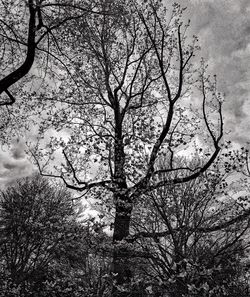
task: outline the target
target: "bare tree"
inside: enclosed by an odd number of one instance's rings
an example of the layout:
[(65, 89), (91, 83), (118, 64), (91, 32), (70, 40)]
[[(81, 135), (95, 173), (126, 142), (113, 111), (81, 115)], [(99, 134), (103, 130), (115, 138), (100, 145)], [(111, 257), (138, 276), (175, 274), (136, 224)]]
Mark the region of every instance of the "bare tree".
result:
[[(146, 254), (150, 268), (146, 266), (144, 279), (148, 279), (149, 284), (156, 285), (153, 280), (158, 280), (158, 290), (167, 292), (172, 296), (205, 296), (210, 292), (211, 296), (233, 295), (234, 290), (240, 290), (241, 278), (245, 272), (241, 263), (249, 248), (249, 242), (247, 238), (249, 231), (249, 217), (250, 211), (244, 196), (232, 197), (232, 188), (227, 182), (230, 175), (225, 170), (221, 169), (203, 175), (196, 179), (183, 184), (175, 185), (167, 185), (152, 192), (139, 203), (142, 211), (138, 211), (139, 205), (133, 215), (134, 234), (129, 239), (137, 248), (134, 253), (140, 255)], [(245, 282), (243, 290), (249, 289)]]

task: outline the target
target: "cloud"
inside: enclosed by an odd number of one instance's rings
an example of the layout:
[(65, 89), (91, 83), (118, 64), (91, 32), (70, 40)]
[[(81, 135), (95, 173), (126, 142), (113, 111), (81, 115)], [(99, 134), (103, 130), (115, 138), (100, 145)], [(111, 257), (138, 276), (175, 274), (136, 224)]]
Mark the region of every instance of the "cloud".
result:
[(3, 162), (3, 168), (7, 169), (8, 170), (12, 170), (17, 168), (20, 166), (16, 163), (12, 163), (8, 162), (7, 163)]
[(18, 138), (13, 144), (11, 151), (11, 154), (13, 158), (19, 160), (17, 159), (22, 159), (26, 157), (25, 152), (25, 144), (24, 142), (19, 140)]
[(226, 101), (224, 106), (225, 122), (225, 129), (232, 132), (228, 135), (232, 140), (243, 143), (250, 140), (249, 128), (250, 126), (250, 29), (250, 20), (249, 16), (250, 10), (250, 4), (249, 0), (190, 0), (180, 1), (181, 5), (187, 6), (187, 18), (191, 18), (191, 33), (196, 34), (199, 38), (202, 49), (201, 54), (208, 61), (211, 74), (216, 73), (218, 78), (218, 87), (226, 96)]
[(33, 171), (33, 167), (26, 157), (24, 149), (25, 147), (24, 143), (21, 141), (17, 141), (13, 142), (12, 147), (10, 151), (5, 151), (1, 150), (0, 153), (0, 180), (1, 188), (5, 187), (11, 183), (15, 180), (19, 178), (31, 175)]

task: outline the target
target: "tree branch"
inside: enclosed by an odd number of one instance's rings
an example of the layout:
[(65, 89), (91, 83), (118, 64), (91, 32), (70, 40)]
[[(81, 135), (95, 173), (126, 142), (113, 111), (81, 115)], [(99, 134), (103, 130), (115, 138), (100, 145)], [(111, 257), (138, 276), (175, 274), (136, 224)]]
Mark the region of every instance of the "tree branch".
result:
[(182, 228), (178, 228), (159, 232), (152, 231), (154, 232), (148, 232), (142, 231), (144, 232), (139, 232), (133, 235), (130, 235), (127, 240), (130, 242), (133, 242), (141, 238), (156, 238), (168, 236), (174, 233), (176, 233), (180, 232), (185, 229), (185, 232), (191, 232), (206, 233), (210, 233), (222, 230), (227, 228), (237, 223), (240, 223), (246, 220), (250, 220), (250, 210), (247, 210), (242, 214), (231, 219), (220, 224), (215, 225), (211, 227), (206, 227), (192, 228), (188, 226), (183, 226)]
[(28, 2), (29, 12), (30, 16), (29, 21), (28, 35), (27, 42), (27, 51), (26, 58), (22, 65), (11, 73), (5, 77), (1, 80), (0, 81), (0, 94), (1, 94), (7, 90), (9, 89), (8, 88), (14, 84), (27, 74), (31, 68), (33, 64), (35, 56), (35, 52), (36, 46), (35, 42), (36, 30), (36, 10), (34, 2), (34, 0), (29, 0)]

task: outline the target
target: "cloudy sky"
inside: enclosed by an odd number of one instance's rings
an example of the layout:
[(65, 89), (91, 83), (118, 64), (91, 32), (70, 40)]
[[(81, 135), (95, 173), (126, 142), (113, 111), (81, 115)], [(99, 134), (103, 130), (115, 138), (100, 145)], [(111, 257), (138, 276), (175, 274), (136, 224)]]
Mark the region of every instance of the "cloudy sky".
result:
[[(229, 138), (244, 145), (250, 140), (250, 0), (180, 0), (180, 3), (187, 6), (187, 18), (191, 18), (191, 32), (198, 35), (202, 49), (202, 54), (209, 63), (212, 74), (217, 73), (220, 90), (226, 94), (226, 102), (224, 108), (224, 112), (226, 120), (226, 130), (231, 132)], [(11, 151), (0, 152), (0, 178), (1, 184), (6, 183), (18, 177), (29, 175), (32, 171), (32, 167), (23, 153), (24, 145), (22, 141), (14, 141)]]
[(187, 0), (187, 13), (191, 20), (191, 26), (192, 30), (199, 38), (202, 49), (202, 54), (208, 62), (212, 74), (217, 73), (219, 89), (226, 94), (225, 100), (224, 113), (226, 118), (225, 129), (231, 132), (229, 137), (233, 140), (244, 144), (250, 140), (250, 44), (250, 0)]
[(24, 143), (22, 140), (16, 141), (17, 140), (13, 141), (11, 150), (7, 150), (6, 148), (2, 148), (0, 151), (0, 186), (1, 188), (8, 185), (9, 184), (13, 181), (20, 177), (22, 177), (27, 176), (31, 174), (33, 170), (33, 166), (31, 164), (28, 160), (24, 152), (24, 147), (25, 149)]

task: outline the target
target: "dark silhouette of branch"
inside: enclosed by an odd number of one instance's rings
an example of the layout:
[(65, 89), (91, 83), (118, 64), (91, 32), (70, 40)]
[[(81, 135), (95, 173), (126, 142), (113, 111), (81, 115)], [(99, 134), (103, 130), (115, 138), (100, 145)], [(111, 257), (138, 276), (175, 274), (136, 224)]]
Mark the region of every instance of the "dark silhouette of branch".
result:
[[(247, 220), (249, 225), (250, 215), (250, 209), (248, 210), (247, 210), (243, 213), (231, 219), (216, 225), (209, 227), (201, 227), (193, 228), (186, 226), (179, 228), (172, 229), (159, 232), (145, 232), (147, 231), (139, 232), (137, 233), (128, 237), (128, 242), (133, 242), (137, 240), (137, 239), (146, 238), (156, 238), (165, 237), (178, 232), (185, 230), (185, 232), (209, 233), (220, 231), (229, 227), (235, 224), (243, 222)], [(242, 233), (239, 237), (239, 239), (242, 235)]]
[[(36, 19), (37, 11), (34, 0), (29, 0), (28, 3), (29, 13), (30, 15), (28, 28), (27, 49), (26, 58), (22, 65), (8, 75), (2, 79), (0, 81), (0, 95), (4, 92), (8, 93), (8, 88), (14, 84), (27, 74), (31, 68), (33, 64), (35, 56), (36, 44), (35, 40), (36, 34)], [(15, 100), (12, 96), (11, 100), (12, 99), (11, 103), (12, 105), (15, 101)], [(9, 104), (8, 101), (7, 104)]]

